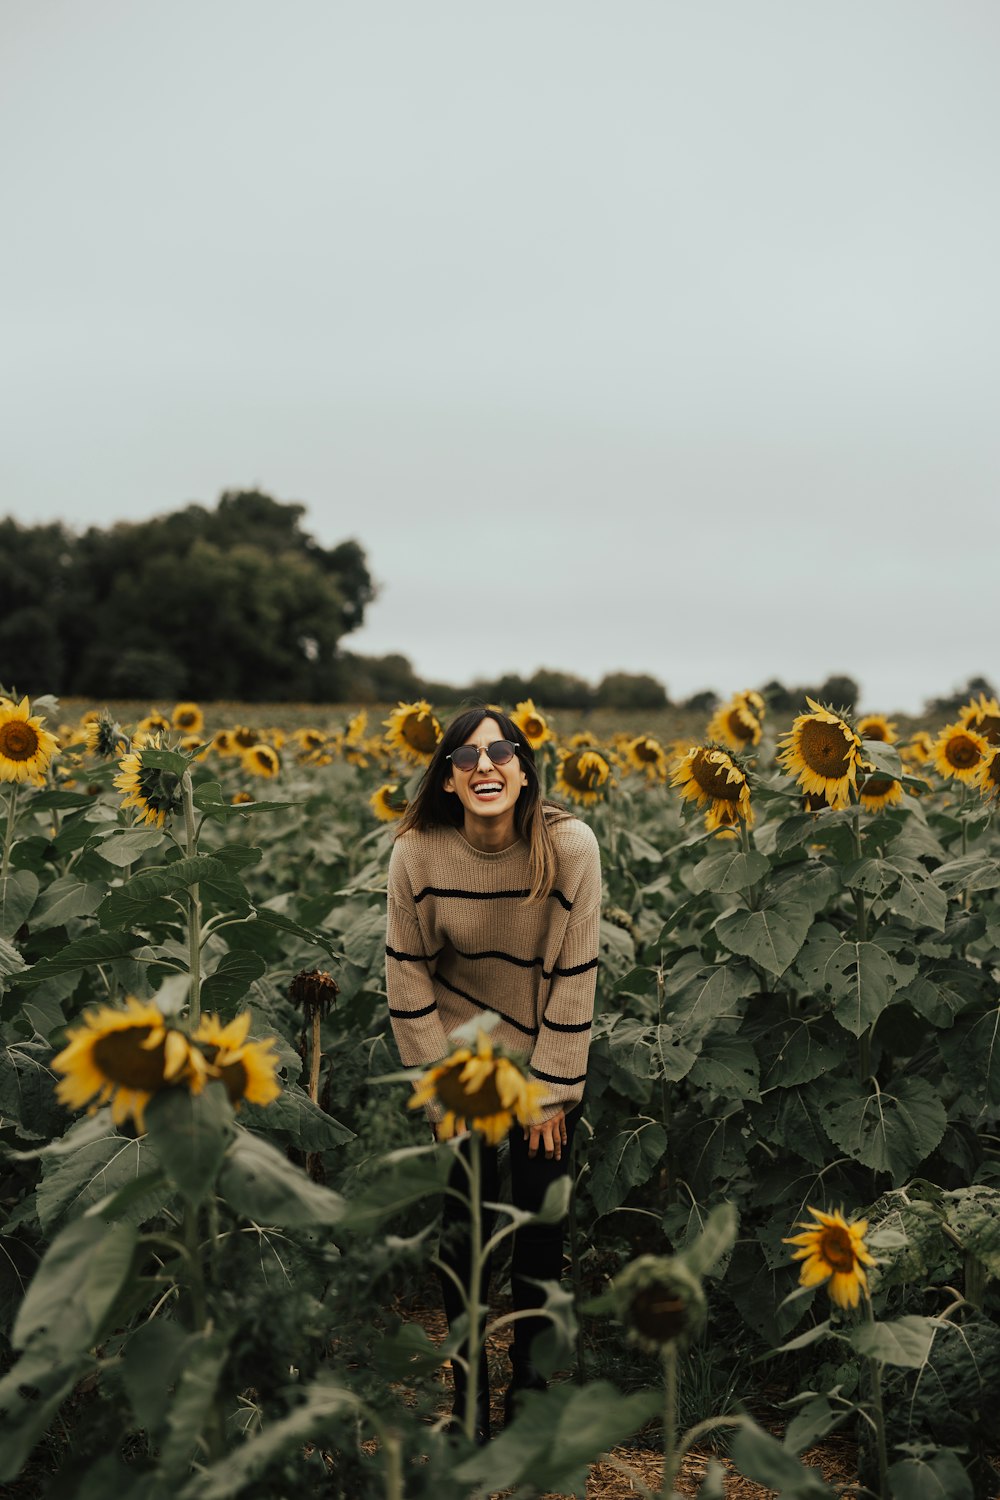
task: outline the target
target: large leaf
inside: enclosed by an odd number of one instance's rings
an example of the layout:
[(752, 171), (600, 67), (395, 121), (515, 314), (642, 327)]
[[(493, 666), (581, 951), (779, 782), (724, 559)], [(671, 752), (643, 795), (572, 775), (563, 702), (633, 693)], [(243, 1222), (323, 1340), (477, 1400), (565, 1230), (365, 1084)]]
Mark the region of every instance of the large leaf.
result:
[(899, 883), (895, 891), (884, 898), (890, 910), (919, 926), (926, 926), (943, 933), (947, 914), (947, 897), (918, 859), (897, 856), (884, 862), (898, 877)]
[(941, 1325), (941, 1320), (913, 1315), (886, 1322), (864, 1322), (850, 1330), (845, 1335), (860, 1354), (872, 1357), (883, 1363), (899, 1367), (919, 1369), (927, 1363), (936, 1332)]
[(780, 1500), (833, 1500), (836, 1493), (824, 1480), (819, 1469), (805, 1467), (794, 1454), (756, 1424), (748, 1421), (736, 1434), (731, 1448), (733, 1463), (740, 1473), (778, 1494)]
[(314, 1103), (308, 1094), (295, 1084), (285, 1084), (279, 1097), (266, 1106), (243, 1105), (240, 1116), (241, 1122), (248, 1127), (272, 1135), (277, 1133), (288, 1138), (289, 1142), (304, 1151), (322, 1151), (354, 1139), (354, 1132)]
[(243, 949), (231, 950), (222, 955), (213, 973), (203, 980), (201, 988), (201, 1001), (203, 1009), (217, 1012), (224, 1021), (231, 1020), (236, 1013), (239, 1002), (253, 983), (265, 973), (267, 966), (265, 960), (257, 953)]
[(89, 1350), (96, 1342), (129, 1275), (136, 1238), (135, 1228), (125, 1224), (108, 1225), (95, 1218), (76, 1218), (53, 1240), (34, 1275), (15, 1322), (11, 1341), (16, 1349), (31, 1348), (34, 1352), (43, 1353), (60, 1362)]
[(940, 1033), (936, 1041), (946, 1063), (964, 1089), (993, 1109), (1000, 1106), (1000, 1005), (996, 1005), (977, 1017), (959, 1020), (951, 1030)]
[(752, 1044), (745, 1037), (717, 1035), (708, 1038), (692, 1068), (689, 1077), (695, 1086), (711, 1090), (725, 1098), (745, 1100), (759, 1100), (759, 1060)]
[(665, 1157), (667, 1141), (664, 1127), (655, 1121), (639, 1121), (635, 1125), (620, 1132), (602, 1145), (589, 1178), (589, 1189), (599, 1214), (606, 1214), (621, 1206), (632, 1188), (647, 1181), (659, 1167)]
[(233, 804), (230, 798), (224, 795), (220, 784), (216, 780), (199, 783), (195, 788), (193, 798), (196, 807), (215, 821), (224, 822), (231, 818), (240, 817), (244, 818), (257, 813), (286, 809), (295, 805), (292, 801), (256, 801), (245, 803)]
[(137, 934), (116, 933), (95, 933), (78, 939), (59, 949), (56, 954), (42, 959), (16, 976), (17, 987), (43, 983), (51, 978), (93, 965), (108, 963), (128, 956), (146, 940)]
[(12, 938), (30, 914), (39, 890), (39, 881), (35, 872), (25, 869), (14, 869), (0, 877), (0, 937)]
[(0, 1409), (3, 1419), (0, 1423), (0, 1483), (16, 1480), (34, 1448), (54, 1418), (61, 1404), (70, 1394), (90, 1362), (84, 1354), (71, 1354), (62, 1358), (55, 1353), (28, 1351), (0, 1378)]
[(158, 910), (157, 899), (184, 890), (191, 886), (213, 878), (226, 878), (227, 865), (210, 855), (198, 855), (177, 860), (171, 864), (143, 869), (108, 894), (101, 904), (98, 913), (101, 926), (109, 930), (119, 929), (144, 920), (149, 909)]
[(757, 851), (726, 850), (722, 852), (712, 853), (698, 863), (687, 879), (688, 886), (693, 892), (735, 893), (749, 888), (768, 874), (770, 866), (766, 857)]
[(820, 1095), (815, 1082), (812, 1087), (795, 1087), (771, 1090), (759, 1106), (750, 1108), (749, 1116), (755, 1128), (765, 1140), (788, 1150), (817, 1167), (823, 1167), (829, 1158), (830, 1142), (818, 1104)]
[(218, 1192), (236, 1212), (243, 1214), (260, 1224), (288, 1227), (316, 1227), (337, 1224), (344, 1218), (344, 1200), (336, 1193), (312, 1181), (269, 1142), (252, 1132), (239, 1129), (223, 1161), (218, 1181)]
[(25, 963), (20, 953), (13, 945), (4, 938), (0, 937), (0, 995), (15, 977), (20, 978), (26, 971)]
[(164, 841), (164, 833), (157, 829), (137, 827), (117, 829), (94, 845), (94, 851), (109, 863), (119, 868), (124, 868), (151, 850), (162, 845)]
[[(46, 1163), (45, 1173), (37, 1189), (36, 1200), (38, 1216), (43, 1229), (49, 1234), (57, 1221), (64, 1217), (74, 1217), (147, 1173), (157, 1165), (157, 1159), (146, 1137), (132, 1140), (115, 1133), (84, 1143), (74, 1153), (56, 1157)], [(164, 1198), (158, 1192), (148, 1210), (153, 1213)], [(136, 1224), (149, 1215), (139, 1204), (138, 1216), (132, 1219)]]
[(946, 1193), (943, 1200), (947, 1222), (958, 1236), (964, 1248), (975, 1256), (993, 1277), (1000, 1277), (1000, 1190), (984, 1184), (980, 1184)]
[(66, 925), (71, 919), (92, 915), (101, 904), (103, 892), (99, 886), (82, 883), (75, 875), (70, 874), (56, 879), (48, 886), (35, 903), (31, 922), (32, 932)]
[(851, 1157), (876, 1171), (889, 1173), (895, 1185), (904, 1181), (941, 1141), (947, 1124), (946, 1111), (937, 1091), (924, 1078), (903, 1076), (896, 1081), (892, 1091), (864, 1086), (841, 1103), (828, 1103), (822, 1110), (823, 1124), (834, 1143)]
[(715, 930), (721, 942), (731, 951), (750, 958), (776, 977), (782, 975), (797, 955), (808, 932), (812, 919), (810, 908), (786, 897), (780, 904), (775, 893), (768, 893), (760, 907), (754, 910), (739, 909), (724, 916), (717, 921)]
[(231, 1450), (225, 1457), (192, 1478), (183, 1490), (183, 1500), (234, 1500), (238, 1497), (265, 1493), (254, 1482), (282, 1454), (299, 1454), (306, 1443), (322, 1444), (328, 1442), (331, 1426), (339, 1415), (356, 1410), (360, 1400), (353, 1392), (326, 1379), (314, 1382), (301, 1391), (298, 1403), (287, 1416), (268, 1421), (263, 1430)]
[(138, 1426), (153, 1435), (162, 1427), (170, 1407), (170, 1397), (178, 1376), (199, 1336), (188, 1333), (176, 1322), (160, 1317), (144, 1322), (128, 1339), (124, 1353), (124, 1384)]
[(207, 1421), (213, 1420), (215, 1393), (227, 1354), (227, 1338), (221, 1330), (206, 1330), (190, 1341), (167, 1415), (166, 1432), (161, 1449), (160, 1464), (167, 1477), (179, 1481), (187, 1475), (198, 1439)]
[(609, 1046), (614, 1062), (637, 1078), (662, 1078), (668, 1081), (678, 1081), (687, 1076), (697, 1055), (697, 1048), (685, 1042), (679, 1032), (668, 1024), (650, 1025), (636, 1019), (627, 1018), (617, 1022), (609, 1033)]
[(771, 1030), (771, 1046), (775, 1049), (765, 1071), (763, 1085), (769, 1089), (778, 1086), (789, 1088), (810, 1082), (835, 1068), (843, 1057), (843, 1038), (824, 1016), (800, 1016), (788, 1020)]
[(182, 1195), (191, 1204), (201, 1203), (211, 1191), (227, 1148), (232, 1140), (234, 1131), (232, 1107), (222, 1084), (211, 1083), (197, 1096), (184, 1087), (168, 1088), (155, 1095), (145, 1111), (150, 1143), (163, 1168)]
[(890, 1466), (888, 1473), (891, 1500), (974, 1500), (974, 1490), (972, 1482), (965, 1470), (957, 1453), (951, 1448), (939, 1448), (929, 1456), (907, 1458)]
[(680, 974), (675, 971), (668, 976), (664, 1010), (671, 1024), (684, 1039), (700, 1041), (721, 1021), (738, 1023), (744, 1007), (741, 1002), (757, 988), (757, 979), (749, 964), (741, 964), (730, 960), (724, 963), (699, 967), (693, 971), (686, 969)]
[(912, 977), (914, 968), (905, 966), (884, 947), (873, 942), (860, 942), (844, 937), (829, 923), (819, 923), (814, 927), (797, 960), (796, 968), (812, 992), (831, 996), (836, 1020), (856, 1037), (862, 1034), (892, 1001), (898, 988)]
[(651, 1391), (625, 1395), (605, 1380), (578, 1387), (568, 1383), (554, 1385), (546, 1393), (528, 1392), (521, 1397), (517, 1418), (493, 1443), (455, 1468), (454, 1475), (462, 1484), (488, 1486), (490, 1492), (527, 1482), (535, 1492), (584, 1492), (589, 1465), (598, 1455), (618, 1445), (660, 1411), (662, 1394)]

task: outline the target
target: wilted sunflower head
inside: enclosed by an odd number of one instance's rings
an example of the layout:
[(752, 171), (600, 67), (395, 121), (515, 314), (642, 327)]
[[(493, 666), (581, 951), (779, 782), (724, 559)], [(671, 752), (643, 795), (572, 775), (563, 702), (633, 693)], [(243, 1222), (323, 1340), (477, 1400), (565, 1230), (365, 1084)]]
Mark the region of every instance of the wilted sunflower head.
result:
[(799, 1279), (802, 1286), (816, 1286), (828, 1281), (828, 1293), (832, 1301), (842, 1308), (857, 1307), (862, 1292), (868, 1297), (868, 1284), (864, 1266), (876, 1265), (876, 1261), (868, 1252), (864, 1239), (869, 1222), (863, 1219), (848, 1223), (840, 1211), (828, 1213), (809, 1207), (814, 1223), (801, 1222), (797, 1225), (803, 1232), (782, 1241), (797, 1247), (791, 1259), (802, 1261)]
[(128, 748), (128, 737), (121, 725), (116, 722), (107, 710), (95, 712), (86, 724), (83, 738), (87, 751), (104, 759), (121, 756)]
[(658, 1352), (673, 1344), (685, 1341), (698, 1331), (706, 1316), (706, 1299), (701, 1281), (683, 1260), (674, 1257), (645, 1254), (632, 1261), (613, 1281), (611, 1290), (616, 1316), (627, 1329), (630, 1340), (651, 1352)]
[(339, 992), (339, 987), (328, 971), (315, 969), (299, 971), (289, 985), (289, 997), (292, 1003), (303, 1010), (308, 1021), (315, 1015), (325, 1016), (334, 1003)]
[(625, 757), (629, 766), (644, 773), (649, 780), (665, 780), (668, 761), (666, 753), (660, 742), (651, 736), (643, 735), (629, 741), (626, 748)]
[(505, 1138), (516, 1118), (523, 1126), (537, 1122), (545, 1092), (543, 1086), (529, 1079), (511, 1058), (496, 1053), (486, 1033), (479, 1031), (476, 1051), (462, 1047), (424, 1074), (409, 1102), (410, 1109), (436, 1103), (445, 1111), (438, 1129), (439, 1138), (447, 1139), (470, 1128), (478, 1132), (493, 1146)]
[(752, 827), (754, 819), (747, 773), (734, 755), (718, 746), (711, 744), (691, 747), (676, 763), (670, 782), (679, 789), (683, 798), (716, 813), (719, 819), (718, 826), (728, 826), (735, 821), (730, 812)]
[(510, 716), (534, 751), (552, 737), (552, 730), (546, 718), (535, 706), (533, 700), (529, 698), (518, 703)]
[(267, 778), (277, 776), (281, 768), (280, 758), (277, 752), (270, 744), (258, 743), (243, 752), (242, 759), (244, 767), (254, 775)]
[(989, 748), (987, 740), (977, 731), (963, 726), (957, 722), (944, 727), (935, 742), (933, 752), (933, 763), (942, 776), (955, 779), (971, 785), (976, 782)]
[(574, 750), (561, 752), (555, 778), (556, 789), (581, 805), (593, 805), (605, 797), (609, 786), (610, 768), (607, 760), (596, 750)]
[(244, 1011), (223, 1027), (217, 1015), (204, 1016), (192, 1038), (205, 1056), (209, 1077), (221, 1080), (231, 1102), (237, 1109), (244, 1100), (252, 1104), (267, 1105), (280, 1095), (281, 1087), (277, 1080), (276, 1038), (271, 1037), (258, 1041), (247, 1041), (251, 1020), (250, 1011)]
[(172, 722), (173, 728), (189, 735), (200, 735), (204, 729), (205, 725), (204, 715), (198, 704), (191, 702), (175, 704), (172, 714)]
[(888, 720), (886, 716), (876, 713), (863, 716), (857, 721), (856, 728), (857, 734), (863, 739), (875, 740), (889, 744), (895, 744), (898, 738), (896, 724)]
[(1000, 703), (996, 697), (988, 697), (982, 692), (978, 698), (974, 699), (960, 711), (959, 722), (965, 727), (974, 730), (981, 735), (992, 745), (1000, 745)]
[(163, 829), (167, 818), (180, 812), (183, 806), (180, 779), (174, 772), (160, 769), (148, 763), (145, 758), (147, 750), (160, 749), (159, 735), (144, 736), (144, 744), (137, 750), (133, 740), (133, 750), (120, 759), (120, 774), (114, 778), (113, 785), (124, 794), (121, 803), (122, 808), (135, 807), (141, 813), (138, 822), (154, 824)]
[(400, 702), (384, 723), (387, 732), (386, 739), (389, 746), (399, 752), (406, 762), (419, 766), (428, 765), (441, 738), (441, 727), (429, 704), (424, 699), (411, 703)]
[(40, 785), (51, 760), (58, 748), (56, 737), (43, 728), (44, 716), (31, 715), (29, 698), (25, 697), (16, 705), (8, 699), (0, 709), (0, 782), (29, 782)]
[(386, 783), (379, 787), (369, 798), (369, 805), (375, 815), (380, 821), (389, 822), (395, 821), (403, 817), (408, 806), (408, 801), (402, 793), (400, 783)]
[(203, 1056), (180, 1030), (170, 1027), (157, 1006), (128, 997), (124, 1011), (105, 1006), (84, 1014), (81, 1025), (68, 1031), (68, 1045), (54, 1058), (52, 1067), (64, 1076), (56, 1087), (57, 1098), (69, 1108), (80, 1109), (94, 1100), (94, 1107), (111, 1101), (113, 1123), (119, 1125), (131, 1116), (140, 1132), (144, 1131), (144, 1109), (150, 1098), (164, 1088), (184, 1084), (194, 1093), (200, 1092), (208, 1075)]
[(861, 739), (843, 716), (807, 697), (810, 712), (797, 716), (791, 729), (779, 742), (778, 760), (787, 772), (796, 778), (803, 791), (821, 793), (832, 808), (844, 807), (849, 803), (861, 762)]
[[(761, 723), (763, 708), (759, 713), (752, 707), (749, 693), (738, 693), (718, 708), (709, 723), (706, 733), (708, 739), (722, 743), (732, 749), (741, 750), (757, 745), (760, 741), (762, 732)], [(760, 695), (754, 694), (758, 700)]]

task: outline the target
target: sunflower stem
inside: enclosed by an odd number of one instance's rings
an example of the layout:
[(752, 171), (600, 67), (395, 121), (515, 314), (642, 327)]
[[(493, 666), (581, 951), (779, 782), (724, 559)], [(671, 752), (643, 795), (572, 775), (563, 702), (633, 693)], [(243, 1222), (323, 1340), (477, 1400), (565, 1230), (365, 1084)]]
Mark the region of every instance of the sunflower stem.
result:
[(662, 1360), (664, 1372), (664, 1465), (661, 1489), (661, 1500), (672, 1500), (679, 1455), (677, 1449), (678, 1405), (677, 1380), (677, 1356), (676, 1343), (672, 1340), (662, 1349)]
[(318, 1104), (320, 1067), (322, 1059), (321, 1040), (321, 1016), (319, 1006), (314, 1006), (312, 1010), (311, 1021), (310, 1054), (309, 1096), (314, 1104)]
[[(201, 903), (198, 883), (194, 883), (189, 889), (187, 918), (188, 924), (190, 988), (189, 997), (189, 1018), (193, 1028), (200, 1023), (201, 975)], [(186, 855), (193, 859), (198, 853), (198, 836), (196, 827), (191, 772), (188, 766), (181, 778), (181, 789), (184, 813), (186, 840)]]
[[(888, 1462), (884, 1411), (881, 1378), (881, 1362), (873, 1356), (868, 1356), (867, 1360), (871, 1390), (872, 1411), (875, 1429), (879, 1478), (878, 1494), (881, 1500), (889, 1500)], [(871, 1326), (876, 1326), (870, 1296), (865, 1294), (864, 1301), (867, 1320)]]
[(8, 802), (2, 864), (0, 868), (0, 881), (6, 882), (9, 870), (10, 856), (13, 840), (13, 835), (16, 819), (16, 809), (18, 786), (18, 782), (12, 782)]
[(482, 1247), (481, 1203), (482, 1196), (480, 1142), (477, 1131), (471, 1130), (469, 1146), (469, 1184), (470, 1188), (471, 1240), (469, 1271), (469, 1286), (465, 1288), (468, 1326), (467, 1335), (467, 1354), (469, 1365), (467, 1374), (465, 1432), (470, 1444), (475, 1442), (480, 1332), (480, 1311), (479, 1296), (483, 1258)]

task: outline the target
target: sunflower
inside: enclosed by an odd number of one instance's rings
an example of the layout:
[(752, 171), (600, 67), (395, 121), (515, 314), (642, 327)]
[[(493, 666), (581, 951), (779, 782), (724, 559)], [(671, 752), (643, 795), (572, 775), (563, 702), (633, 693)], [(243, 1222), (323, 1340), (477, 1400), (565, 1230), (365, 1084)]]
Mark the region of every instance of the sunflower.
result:
[(368, 718), (367, 711), (363, 709), (350, 718), (346, 727), (343, 738), (345, 745), (357, 748), (361, 745), (366, 733)]
[(124, 730), (112, 717), (108, 710), (97, 712), (87, 722), (84, 729), (83, 740), (88, 752), (103, 759), (114, 757), (119, 758), (125, 753), (128, 747), (128, 738)]
[(308, 755), (323, 749), (327, 742), (327, 735), (315, 728), (308, 727), (295, 730), (293, 737), (304, 753)]
[(408, 805), (407, 799), (401, 795), (399, 783), (387, 783), (378, 788), (369, 798), (369, 805), (372, 811), (379, 820), (387, 822), (395, 821), (403, 816)]
[(861, 739), (842, 716), (807, 697), (810, 712), (797, 716), (791, 729), (779, 742), (778, 761), (788, 773), (794, 776), (804, 791), (822, 793), (831, 807), (838, 808), (848, 805), (861, 763)]
[(981, 794), (992, 801), (1000, 800), (1000, 746), (992, 749), (984, 759), (980, 768), (978, 784)]
[(552, 737), (552, 731), (546, 718), (535, 706), (533, 700), (530, 698), (518, 703), (510, 716), (534, 751)]
[(561, 752), (555, 778), (556, 789), (580, 804), (589, 805), (595, 804), (606, 796), (610, 774), (610, 767), (607, 760), (595, 750), (574, 750)]
[(152, 709), (149, 714), (138, 722), (137, 729), (147, 735), (168, 733), (172, 728), (171, 721), (156, 709)]
[(257, 730), (243, 725), (236, 725), (231, 732), (233, 745), (236, 753), (251, 748), (259, 742), (261, 737)]
[(25, 696), (16, 707), (9, 699), (0, 710), (0, 781), (11, 782), (29, 781), (37, 786), (41, 784), (52, 757), (59, 747), (56, 737), (43, 728), (44, 716), (31, 716), (29, 699)]
[[(877, 811), (900, 803), (904, 797), (903, 785), (897, 780), (875, 774), (866, 776), (858, 781), (857, 788), (861, 805), (869, 811)], [(864, 763), (864, 768), (873, 769), (869, 763)]]
[(963, 727), (975, 730), (992, 745), (1000, 745), (1000, 703), (996, 697), (987, 698), (982, 692), (978, 699), (974, 699), (960, 711), (960, 722)]
[(430, 706), (424, 699), (411, 703), (400, 702), (384, 723), (387, 733), (386, 738), (390, 746), (397, 750), (407, 762), (420, 766), (428, 765), (441, 737), (441, 727)]
[(135, 807), (141, 812), (138, 822), (154, 824), (162, 829), (168, 816), (178, 813), (182, 810), (180, 779), (176, 774), (144, 763), (144, 750), (160, 748), (159, 735), (151, 735), (136, 749), (137, 740), (133, 740), (133, 749), (120, 760), (120, 774), (114, 778), (113, 785), (124, 794), (121, 807)]
[(480, 1030), (475, 1054), (467, 1047), (460, 1048), (422, 1076), (409, 1103), (410, 1109), (437, 1102), (445, 1111), (437, 1132), (440, 1139), (447, 1139), (470, 1128), (481, 1134), (490, 1145), (496, 1145), (506, 1137), (516, 1118), (523, 1126), (538, 1122), (545, 1091), (542, 1085), (530, 1080), (510, 1057), (496, 1055), (487, 1034)]
[(243, 766), (254, 775), (269, 778), (276, 776), (281, 768), (280, 758), (276, 750), (269, 744), (259, 743), (244, 751), (242, 758)]
[(859, 1220), (848, 1223), (840, 1211), (829, 1214), (814, 1208), (808, 1208), (816, 1223), (801, 1222), (795, 1226), (805, 1231), (782, 1242), (797, 1246), (791, 1258), (802, 1261), (799, 1279), (802, 1286), (816, 1286), (828, 1281), (827, 1291), (832, 1301), (842, 1308), (857, 1307), (861, 1291), (868, 1297), (868, 1284), (864, 1266), (877, 1264), (863, 1241), (869, 1221)]
[(651, 736), (639, 736), (628, 743), (625, 753), (626, 762), (631, 768), (643, 772), (650, 781), (661, 781), (665, 779), (667, 768), (667, 755), (661, 743)]
[(759, 712), (751, 704), (749, 692), (735, 693), (729, 701), (718, 708), (709, 723), (706, 733), (708, 739), (722, 743), (733, 749), (738, 750), (757, 745), (760, 741), (762, 730), (763, 700), (754, 692), (753, 699), (762, 706)]
[(65, 1075), (57, 1086), (56, 1095), (68, 1108), (81, 1109), (94, 1099), (94, 1107), (111, 1101), (112, 1120), (118, 1126), (131, 1116), (140, 1132), (144, 1131), (144, 1110), (151, 1097), (164, 1088), (184, 1082), (194, 1094), (200, 1092), (208, 1075), (205, 1059), (182, 1032), (168, 1026), (158, 1006), (127, 997), (125, 1011), (103, 1006), (82, 1016), (83, 1024), (68, 1031), (68, 1044), (53, 1061), (53, 1069)]
[(981, 733), (954, 722), (942, 730), (935, 742), (932, 757), (935, 766), (942, 776), (956, 779), (970, 785), (975, 783), (979, 776), (982, 764), (989, 750), (988, 742)]
[(243, 1011), (224, 1027), (216, 1014), (203, 1017), (193, 1037), (205, 1055), (209, 1077), (221, 1079), (234, 1108), (245, 1099), (252, 1104), (267, 1105), (280, 1095), (281, 1087), (276, 1078), (278, 1059), (275, 1051), (276, 1039), (272, 1037), (259, 1041), (246, 1041), (252, 1018), (249, 1011)]
[(874, 712), (859, 719), (856, 726), (857, 734), (863, 739), (875, 740), (888, 744), (895, 744), (898, 738), (896, 724), (888, 720), (886, 716)]
[(235, 744), (232, 729), (220, 729), (211, 737), (210, 748), (223, 758), (229, 757), (239, 754), (239, 749)]
[(191, 702), (183, 702), (175, 705), (172, 714), (172, 727), (188, 735), (199, 735), (203, 732), (205, 725), (204, 715), (198, 704)]
[(680, 1258), (645, 1254), (631, 1261), (612, 1283), (611, 1290), (616, 1316), (626, 1326), (631, 1341), (651, 1353), (656, 1353), (680, 1340), (684, 1341), (699, 1329), (706, 1316), (707, 1302), (701, 1281)]
[(677, 762), (670, 783), (679, 788), (683, 799), (693, 801), (714, 815), (717, 827), (734, 826), (736, 818), (741, 819), (748, 827), (753, 825), (754, 814), (750, 801), (750, 786), (745, 772), (726, 750), (714, 745), (694, 746)]
[(912, 735), (911, 739), (900, 747), (901, 756), (904, 763), (916, 766), (923, 765), (932, 759), (935, 741), (933, 736), (927, 730), (918, 730)]

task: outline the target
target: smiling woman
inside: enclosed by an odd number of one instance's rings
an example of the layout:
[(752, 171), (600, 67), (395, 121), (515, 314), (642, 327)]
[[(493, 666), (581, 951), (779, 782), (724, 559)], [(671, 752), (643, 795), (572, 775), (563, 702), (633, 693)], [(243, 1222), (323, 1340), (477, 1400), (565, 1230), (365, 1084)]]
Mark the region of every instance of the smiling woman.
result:
[[(389, 868), (386, 982), (391, 1022), (403, 1065), (428, 1067), (450, 1053), (449, 1033), (489, 1010), (501, 1017), (492, 1038), (504, 1050), (527, 1055), (541, 1098), (536, 1122), (509, 1135), (513, 1204), (536, 1213), (551, 1182), (568, 1170), (568, 1153), (586, 1078), (598, 958), (601, 876), (598, 843), (588, 826), (542, 796), (532, 747), (516, 723), (497, 709), (481, 707), (462, 712), (446, 727), (394, 842)], [(560, 1278), (563, 1230), (559, 1224), (531, 1224), (514, 1234), (511, 1289), (516, 1310), (534, 1310), (544, 1301), (537, 1283)], [(467, 1285), (471, 1228), (455, 1197), (446, 1196), (440, 1259)], [(545, 1320), (531, 1316), (515, 1322), (511, 1354), (513, 1376), (504, 1407), (509, 1411), (516, 1392), (545, 1385), (531, 1363), (531, 1344)], [(484, 1199), (495, 1202), (500, 1188), (496, 1148), (485, 1153)], [(452, 1279), (444, 1273), (441, 1286), (449, 1322), (465, 1311)], [(488, 1436), (488, 1396), (484, 1363), (476, 1387), (483, 1397), (478, 1426)], [(465, 1170), (456, 1160), (450, 1186), (464, 1191)], [(464, 1396), (465, 1378), (455, 1365), (456, 1411)], [(484, 1216), (483, 1244), (492, 1230)]]

